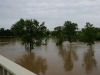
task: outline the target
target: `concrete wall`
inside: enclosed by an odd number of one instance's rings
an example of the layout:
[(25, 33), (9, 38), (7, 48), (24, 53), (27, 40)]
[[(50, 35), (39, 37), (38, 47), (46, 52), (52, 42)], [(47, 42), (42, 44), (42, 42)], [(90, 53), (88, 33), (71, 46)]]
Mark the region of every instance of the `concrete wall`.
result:
[(12, 61), (11, 61), (8, 59), (0, 55), (0, 75), (37, 75), (32, 72), (24, 68)]

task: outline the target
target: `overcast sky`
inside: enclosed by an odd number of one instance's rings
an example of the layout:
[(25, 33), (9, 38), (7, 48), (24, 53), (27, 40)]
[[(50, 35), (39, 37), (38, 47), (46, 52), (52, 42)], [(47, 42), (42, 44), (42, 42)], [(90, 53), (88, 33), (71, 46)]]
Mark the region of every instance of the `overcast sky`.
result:
[(12, 25), (13, 24), (21, 18), (26, 19), (37, 19), (40, 23), (44, 21), (46, 26), (49, 28), (47, 29), (53, 30), (53, 28), (57, 26), (61, 26), (63, 25), (65, 21), (69, 20), (70, 21), (77, 23), (79, 28), (81, 28), (85, 26), (86, 22), (90, 22), (92, 24), (96, 27), (100, 27), (100, 0), (0, 0), (0, 28), (2, 27), (8, 29), (6, 28), (10, 28)]

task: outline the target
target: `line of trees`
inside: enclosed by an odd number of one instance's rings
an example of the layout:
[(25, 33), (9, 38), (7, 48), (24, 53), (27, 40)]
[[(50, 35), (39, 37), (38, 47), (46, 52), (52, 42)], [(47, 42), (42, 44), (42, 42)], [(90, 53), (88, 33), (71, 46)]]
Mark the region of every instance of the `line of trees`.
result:
[(97, 28), (92, 25), (94, 24), (89, 24), (91, 23), (87, 22), (84, 28), (82, 28), (79, 32), (79, 29), (77, 23), (74, 23), (70, 21), (65, 21), (64, 25), (62, 26), (58, 26), (54, 28), (54, 31), (52, 31), (51, 35), (56, 38), (57, 38), (57, 40), (56, 45), (60, 45), (65, 41), (69, 41), (70, 45), (72, 42), (81, 41), (87, 43), (87, 45), (92, 46), (93, 45), (95, 40), (100, 40), (100, 28)]
[(14, 36), (13, 32), (9, 29), (0, 28), (0, 37), (10, 37)]
[(5, 30), (4, 28), (0, 28), (0, 37), (9, 37), (14, 36), (19, 38), (25, 46), (25, 47), (29, 47), (31, 51), (32, 48), (33, 50), (35, 45), (37, 45), (38, 46), (44, 43), (45, 44), (47, 44), (47, 37), (50, 35), (56, 38), (57, 40), (56, 45), (60, 45), (65, 41), (69, 41), (70, 45), (73, 42), (77, 41), (81, 41), (87, 43), (87, 45), (93, 46), (91, 45), (93, 45), (95, 40), (100, 40), (100, 28), (94, 27), (92, 23), (91, 25), (88, 21), (86, 24), (84, 28), (82, 28), (79, 32), (78, 24), (70, 21), (65, 21), (64, 25), (63, 26), (59, 26), (55, 27), (53, 31), (50, 32), (45, 25), (45, 22), (42, 22), (40, 25), (39, 21), (38, 21), (34, 19), (29, 19), (23, 20), (25, 19), (20, 19), (20, 20), (16, 22), (16, 23), (11, 26), (11, 29), (7, 29)]

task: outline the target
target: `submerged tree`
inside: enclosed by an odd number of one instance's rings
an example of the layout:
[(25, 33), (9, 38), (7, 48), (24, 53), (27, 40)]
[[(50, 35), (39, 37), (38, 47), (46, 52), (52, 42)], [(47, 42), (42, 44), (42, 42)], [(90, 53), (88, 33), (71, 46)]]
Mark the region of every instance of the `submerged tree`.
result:
[(38, 24), (40, 23), (38, 21), (34, 19), (35, 20), (30, 19), (32, 20), (25, 19), (27, 20), (21, 19), (16, 23), (12, 25), (14, 26), (11, 27), (12, 32), (13, 31), (15, 35), (16, 36), (22, 40), (23, 44), (25, 44), (25, 46), (29, 46), (31, 51), (31, 49), (34, 49), (34, 45), (41, 45), (42, 44), (42, 40), (46, 37), (46, 33), (47, 29), (44, 25), (46, 23), (42, 22), (42, 24)]
[(95, 27), (96, 35), (96, 40), (100, 40), (100, 28)]
[(96, 31), (92, 23), (91, 25), (89, 22), (87, 22), (85, 28), (82, 29), (83, 37), (83, 41), (87, 43), (88, 43), (88, 45), (92, 46), (94, 43), (96, 36)]
[(20, 19), (20, 20), (16, 22), (16, 23), (12, 25), (11, 29), (14, 33), (15, 36), (20, 38), (20, 37), (24, 36), (22, 34), (24, 33), (24, 29), (25, 23), (24, 19)]
[(78, 25), (75, 23), (70, 22), (72, 21), (65, 21), (64, 26), (64, 34), (66, 35), (66, 39), (70, 42), (71, 45), (71, 42), (76, 41), (77, 37), (77, 35)]
[(53, 33), (52, 31), (52, 35), (56, 37), (57, 39), (57, 43), (55, 44), (60, 45), (61, 45), (64, 41), (66, 41), (66, 40), (70, 42), (71, 45), (71, 42), (76, 41), (77, 37), (77, 35), (78, 25), (75, 23), (70, 22), (72, 21), (65, 21), (64, 25), (63, 26), (59, 26), (55, 27)]
[(54, 28), (55, 34), (54, 36), (57, 38), (57, 41), (56, 45), (61, 45), (65, 39), (63, 38), (65, 38), (63, 32), (63, 28), (65, 27), (61, 26), (56, 27)]

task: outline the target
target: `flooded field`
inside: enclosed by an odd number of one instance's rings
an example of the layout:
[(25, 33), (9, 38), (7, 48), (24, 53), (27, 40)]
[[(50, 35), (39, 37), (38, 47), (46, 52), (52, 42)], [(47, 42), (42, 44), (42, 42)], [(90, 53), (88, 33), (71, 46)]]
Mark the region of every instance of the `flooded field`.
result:
[(35, 47), (35, 49), (33, 49), (31, 53), (22, 45), (20, 41), (18, 41), (11, 39), (4, 39), (0, 40), (0, 55), (1, 55), (13, 61), (29, 70), (37, 74), (38, 75), (99, 75), (100, 73), (100, 42), (95, 42), (95, 45), (91, 49), (85, 44), (80, 42), (74, 43), (73, 43), (71, 47), (69, 44), (69, 42), (64, 42), (62, 46), (56, 46), (55, 41), (54, 39), (49, 39), (47, 45), (44, 45), (39, 47)]

